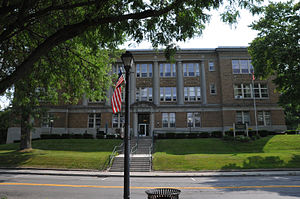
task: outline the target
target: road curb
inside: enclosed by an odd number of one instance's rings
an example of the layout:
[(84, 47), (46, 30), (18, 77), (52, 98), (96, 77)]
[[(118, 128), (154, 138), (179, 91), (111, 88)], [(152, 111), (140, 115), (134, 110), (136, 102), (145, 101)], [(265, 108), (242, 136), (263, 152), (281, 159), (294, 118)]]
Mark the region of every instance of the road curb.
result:
[[(162, 178), (166, 177), (170, 178), (189, 177), (243, 177), (250, 176), (248, 177), (263, 176), (300, 176), (300, 170), (266, 170), (262, 171), (256, 170), (256, 171), (253, 170), (249, 171), (215, 171), (193, 172), (131, 172), (130, 175), (131, 177), (144, 178), (153, 178), (158, 177)], [(123, 172), (103, 172), (91, 170), (77, 170), (55, 169), (47, 169), (25, 168), (0, 168), (0, 174), (9, 174), (14, 175), (12, 174), (33, 175), (44, 175), (67, 176), (76, 176), (97, 177), (123, 177)]]

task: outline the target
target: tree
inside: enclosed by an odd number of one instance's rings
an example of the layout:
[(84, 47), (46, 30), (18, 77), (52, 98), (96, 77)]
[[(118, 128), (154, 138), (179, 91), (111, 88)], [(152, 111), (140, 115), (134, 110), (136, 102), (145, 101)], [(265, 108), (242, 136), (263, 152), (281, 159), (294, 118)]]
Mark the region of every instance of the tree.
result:
[(264, 15), (259, 20), (251, 25), (252, 29), (259, 31), (258, 37), (253, 40), (249, 48), (249, 52), (252, 58), (252, 63), (255, 70), (255, 76), (265, 78), (271, 75), (275, 76), (274, 82), (277, 87), (277, 91), (281, 94), (279, 101), (281, 105), (286, 108), (286, 113), (288, 113), (288, 118), (294, 118), (293, 121), (299, 121), (300, 113), (300, 42), (300, 3), (292, 4), (294, 2), (290, 1), (285, 3), (272, 3), (269, 5), (261, 8), (261, 13)]
[[(207, 0), (152, 0), (148, 1), (138, 0), (39, 0), (1, 0), (0, 5), (0, 91), (1, 95), (8, 89), (14, 87), (13, 106), (16, 114), (20, 114), (21, 124), (21, 149), (31, 148), (31, 118), (40, 114), (38, 108), (40, 104), (57, 103), (61, 100), (71, 103), (76, 103), (84, 94), (91, 98), (101, 98), (110, 81), (107, 72), (108, 65), (113, 61), (110, 57), (115, 57), (118, 53), (115, 49), (126, 40), (133, 40), (139, 42), (145, 39), (151, 41), (154, 47), (171, 44), (174, 40), (183, 41), (196, 35), (200, 35), (204, 28), (204, 24), (209, 20), (209, 16), (206, 12), (212, 9), (217, 9), (223, 1)], [(223, 20), (231, 23), (235, 21), (237, 16), (237, 7), (252, 9), (254, 5), (252, 0), (246, 0), (240, 1), (230, 0), (230, 6), (223, 15)]]
[[(0, 93), (6, 92), (5, 90), (24, 77), (29, 75), (33, 70), (35, 63), (54, 49), (58, 45), (76, 38), (81, 39), (85, 44), (94, 47), (105, 47), (109, 48), (117, 46), (123, 42), (125, 38), (134, 40), (140, 42), (145, 39), (151, 41), (156, 48), (160, 44), (165, 45), (171, 43), (174, 39), (178, 41), (183, 41), (188, 38), (201, 34), (204, 24), (208, 21), (209, 16), (205, 11), (218, 8), (222, 3), (222, 1), (209, 0), (153, 0), (149, 1), (135, 0), (116, 0), (112, 1), (108, 0), (62, 0), (58, 1), (50, 0), (2, 0), (0, 3), (0, 60), (1, 64), (0, 77)], [(253, 0), (236, 1), (232, 0), (230, 2), (231, 6), (223, 17), (225, 21), (233, 22), (237, 15), (233, 5), (234, 1), (239, 7), (248, 8), (253, 6)], [(92, 40), (97, 36), (97, 40)]]

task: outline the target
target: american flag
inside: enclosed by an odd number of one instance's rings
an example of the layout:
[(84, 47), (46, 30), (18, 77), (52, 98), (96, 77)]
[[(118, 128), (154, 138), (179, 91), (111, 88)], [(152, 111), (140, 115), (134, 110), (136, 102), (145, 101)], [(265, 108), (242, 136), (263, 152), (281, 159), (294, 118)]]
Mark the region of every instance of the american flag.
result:
[(111, 100), (112, 108), (114, 114), (117, 113), (121, 111), (122, 99), (121, 97), (122, 91), (121, 85), (124, 81), (124, 77), (121, 70), (119, 72), (119, 76), (117, 82), (115, 86), (115, 89)]
[(253, 71), (252, 73), (252, 78), (253, 82), (255, 80), (255, 76)]

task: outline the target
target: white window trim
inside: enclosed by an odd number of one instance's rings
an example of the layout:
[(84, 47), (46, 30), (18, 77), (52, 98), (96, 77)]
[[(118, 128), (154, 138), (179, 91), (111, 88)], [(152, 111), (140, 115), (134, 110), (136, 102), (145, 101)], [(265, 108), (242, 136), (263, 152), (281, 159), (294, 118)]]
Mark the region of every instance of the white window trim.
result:
[[(136, 77), (139, 78), (151, 78), (153, 75), (153, 65), (150, 63), (137, 63), (136, 66), (136, 72), (135, 70), (136, 74)], [(142, 74), (141, 65), (145, 65), (143, 64), (147, 65), (147, 73), (146, 77), (142, 77)], [(137, 72), (137, 68), (139, 67), (139, 72)], [(151, 66), (151, 71), (150, 68), (150, 64)], [(151, 73), (151, 77), (150, 75)]]
[[(260, 112), (262, 112), (263, 116), (263, 123), (265, 124), (262, 125), (258, 125), (260, 126), (271, 126), (272, 124), (271, 116), (271, 112), (270, 111), (257, 111), (257, 115), (259, 115)], [(266, 118), (266, 113), (269, 113), (270, 119), (270, 123), (271, 124), (267, 125)]]
[(249, 116), (249, 120), (248, 125), (250, 125), (251, 119), (250, 112), (248, 111), (236, 111), (235, 122), (237, 122), (236, 118), (237, 119), (236, 117), (238, 112), (241, 112), (242, 114), (242, 123), (245, 124), (245, 115), (247, 112)]
[[(198, 112), (188, 112), (187, 115), (187, 127), (191, 127), (188, 125), (190, 124), (188, 119), (188, 115), (189, 113), (192, 114), (192, 124), (191, 128), (200, 128), (201, 126), (202, 122), (201, 121), (201, 114)], [(196, 118), (195, 114), (199, 114), (200, 116), (199, 120), (200, 118), (200, 126), (198, 127), (196, 127), (196, 125), (195, 118)]]
[[(209, 61), (208, 64), (208, 70), (211, 72), (216, 71), (215, 66), (215, 65), (214, 61)], [(211, 66), (211, 64), (212, 64), (212, 65)]]
[[(175, 87), (160, 87), (160, 90), (163, 89), (163, 100), (161, 100), (162, 96), (161, 95), (161, 91), (160, 94), (160, 101), (163, 102), (173, 102), (177, 101), (177, 88)], [(166, 101), (166, 96), (165, 92), (166, 94), (165, 89), (167, 88), (171, 88), (171, 101)], [(173, 98), (176, 97), (175, 99)]]
[[(254, 91), (253, 84), (247, 84), (241, 83), (241, 84), (234, 84), (233, 88), (234, 92), (234, 98), (237, 99), (252, 99), (254, 98)], [(266, 84), (262, 84), (267, 86), (266, 88), (261, 88), (262, 83), (256, 83), (254, 84), (258, 84), (259, 96), (260, 97), (255, 97), (257, 99), (269, 99), (269, 93), (268, 85)], [(237, 85), (237, 86), (241, 85), (242, 96), (236, 95), (235, 94), (235, 86)], [(250, 88), (251, 97), (245, 97), (245, 95), (244, 91), (246, 86), (249, 86)], [(267, 92), (268, 97), (267, 95), (267, 97), (262, 97), (262, 90), (266, 90)], [(240, 97), (237, 97), (238, 96)]]
[[(251, 64), (251, 60), (249, 59), (233, 59), (231, 63), (232, 67), (232, 73), (235, 74), (250, 74), (252, 73), (254, 69), (253, 70), (253, 65)], [(248, 61), (247, 64), (248, 69), (248, 73), (244, 73), (242, 72), (241, 61)], [(234, 61), (238, 61), (239, 65), (238, 63), (239, 67), (239, 72), (237, 73), (238, 72), (234, 72), (233, 68), (233, 66), (232, 62)]]
[[(146, 102), (147, 101), (153, 101), (153, 95), (152, 91), (153, 93), (153, 89), (152, 87), (148, 87), (144, 88), (140, 87), (141, 88), (135, 88), (137, 89), (136, 91), (138, 92), (139, 96), (136, 96), (136, 101), (143, 101), (141, 100), (142, 98), (141, 91), (142, 89), (146, 89), (147, 94), (147, 98)], [(151, 96), (151, 100), (150, 100), (150, 96)]]
[[(170, 78), (171, 77), (176, 77), (177, 73), (176, 68), (176, 64), (168, 63), (160, 63), (159, 66), (159, 76), (162, 77)], [(171, 69), (170, 74), (170, 76), (165, 76), (166, 70), (165, 64), (166, 66), (166, 64), (170, 64)], [(162, 76), (161, 74), (161, 68), (163, 69), (162, 73), (164, 74)]]
[[(202, 97), (201, 99), (201, 87), (184, 87), (184, 90), (187, 89), (187, 95), (188, 99), (186, 101), (186, 96), (184, 91), (184, 99), (186, 102), (190, 102), (201, 101)], [(190, 88), (194, 88), (195, 92), (195, 100), (191, 100), (190, 92)], [(200, 93), (198, 93), (198, 88), (200, 88)], [(200, 99), (197, 98), (200, 97)], [(197, 95), (200, 94), (199, 96)]]
[[(91, 128), (89, 129), (93, 128), (100, 128), (101, 125), (101, 113), (89, 113), (88, 116), (88, 125), (87, 123), (88, 128)], [(96, 126), (96, 120), (98, 119), (97, 114), (99, 114), (100, 115), (100, 119), (99, 117), (100, 120), (100, 124), (99, 127)], [(90, 125), (90, 114), (93, 114), (93, 119), (92, 117), (93, 121), (93, 127), (90, 127), (89, 123)]]
[[(176, 113), (162, 113), (162, 128), (176, 128)], [(168, 118), (167, 122), (168, 120), (168, 127), (164, 127), (163, 124), (164, 126), (163, 118), (164, 120), (163, 115), (163, 114), (167, 114)], [(174, 127), (171, 127), (171, 121), (170, 123), (171, 114), (174, 114), (174, 119), (175, 119), (174, 123)]]
[[(116, 114), (112, 114), (112, 128), (119, 128), (123, 127), (123, 126), (125, 123), (125, 116), (123, 113), (118, 113)], [(114, 120), (113, 120), (115, 115), (117, 115), (118, 120), (117, 127), (114, 127)], [(124, 118), (124, 123), (122, 123), (121, 122), (121, 116), (123, 116)]]
[[(199, 77), (200, 75), (200, 64), (195, 62), (186, 62), (188, 63), (183, 63), (183, 76), (185, 77)], [(193, 64), (193, 71), (190, 72), (195, 72), (193, 73), (195, 74), (190, 76), (189, 73), (190, 71), (189, 70), (188, 64)], [(187, 73), (185, 76), (184, 72), (186, 68), (186, 73)]]

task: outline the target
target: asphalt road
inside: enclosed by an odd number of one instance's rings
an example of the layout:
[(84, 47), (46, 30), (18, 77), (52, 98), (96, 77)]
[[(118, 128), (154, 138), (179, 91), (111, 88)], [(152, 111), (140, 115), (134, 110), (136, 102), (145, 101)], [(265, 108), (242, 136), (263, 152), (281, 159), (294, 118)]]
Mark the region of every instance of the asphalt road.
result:
[[(174, 187), (181, 190), (180, 199), (242, 199), (291, 199), (300, 198), (300, 176), (272, 176), (266, 177), (262, 176), (260, 177), (206, 177), (160, 178), (156, 177), (138, 178), (140, 177), (131, 178), (131, 199), (143, 199), (147, 198), (145, 190), (157, 187)], [(41, 175), (0, 174), (0, 199), (4, 198), (11, 199), (97, 199), (119, 199), (123, 198), (123, 178), (117, 177), (111, 177), (107, 178), (99, 177), (54, 176)]]

